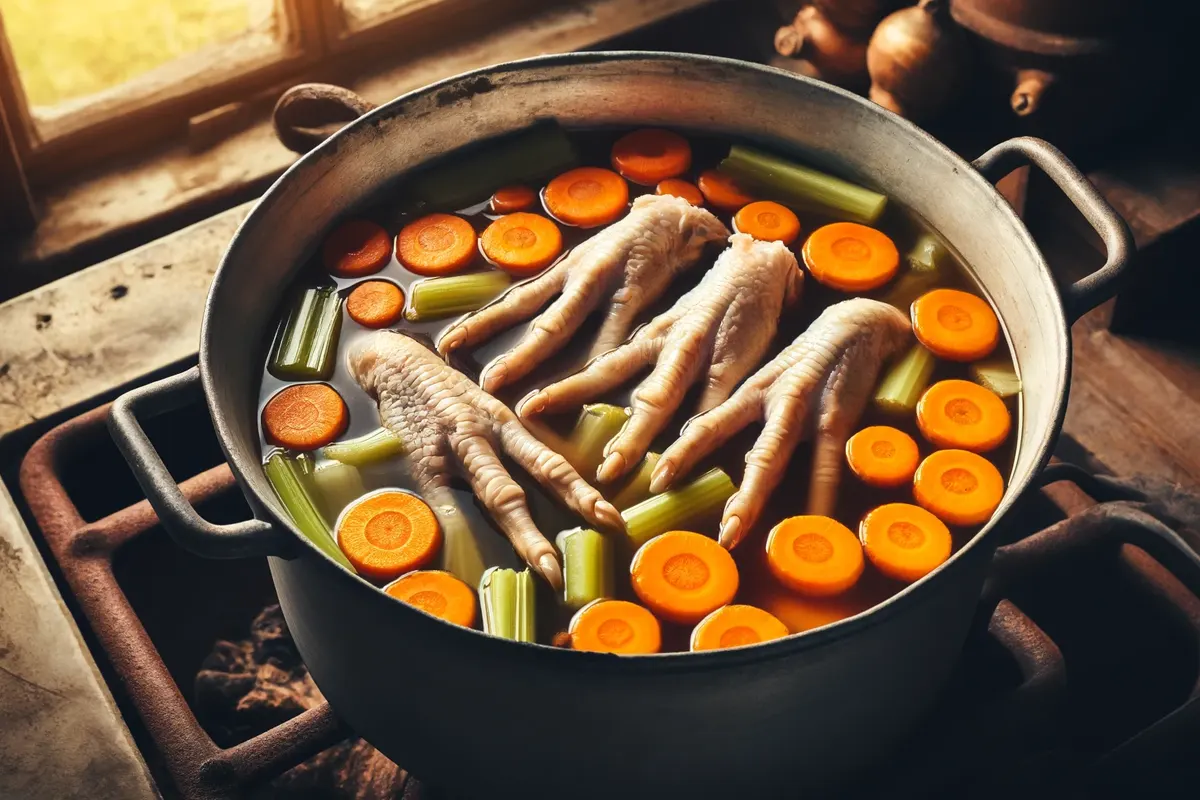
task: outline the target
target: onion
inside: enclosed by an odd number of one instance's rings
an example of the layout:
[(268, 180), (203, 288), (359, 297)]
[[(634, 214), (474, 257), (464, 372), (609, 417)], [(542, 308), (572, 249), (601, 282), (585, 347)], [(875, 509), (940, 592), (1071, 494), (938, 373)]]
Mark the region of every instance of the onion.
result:
[(840, 30), (847, 33), (868, 34), (885, 15), (900, 4), (897, 0), (812, 0), (812, 5), (819, 9), (827, 20)]
[(871, 79), (870, 98), (878, 104), (900, 115), (914, 119), (928, 118), (942, 109), (963, 84), (968, 65), (968, 53), (962, 32), (948, 17), (949, 0), (921, 0), (917, 5), (893, 13), (880, 22), (871, 38), (867, 53), (867, 66)]
[(816, 6), (807, 6), (800, 11), (791, 25), (780, 28), (776, 33), (775, 42), (776, 50), (782, 55), (806, 60), (814, 67), (820, 78), (834, 84), (850, 88), (864, 87), (867, 83), (866, 43), (843, 33), (831, 23)]

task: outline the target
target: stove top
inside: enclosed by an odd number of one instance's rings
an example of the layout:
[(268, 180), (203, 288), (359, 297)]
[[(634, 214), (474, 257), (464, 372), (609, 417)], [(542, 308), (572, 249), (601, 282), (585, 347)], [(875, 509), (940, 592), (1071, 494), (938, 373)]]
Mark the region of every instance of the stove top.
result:
[[(1172, 486), (1101, 476), (1061, 463), (1051, 466), (1058, 481), (1028, 498), (1006, 531), (959, 665), (936, 708), (888, 762), (867, 771), (845, 796), (902, 798), (1119, 797), (1196, 797), (1200, 789), (1200, 563), (1200, 500)], [(0, 470), (70, 608), (163, 797), (196, 800), (248, 797), (430, 798), (438, 793), (393, 765), (341, 724), (308, 677), (279, 616), (264, 560), (206, 561), (178, 548), (162, 529), (107, 432), (103, 404), (53, 428)], [(200, 401), (145, 423), (150, 435), (189, 499), (214, 523), (244, 519), (249, 512), (222, 458), (204, 405)]]

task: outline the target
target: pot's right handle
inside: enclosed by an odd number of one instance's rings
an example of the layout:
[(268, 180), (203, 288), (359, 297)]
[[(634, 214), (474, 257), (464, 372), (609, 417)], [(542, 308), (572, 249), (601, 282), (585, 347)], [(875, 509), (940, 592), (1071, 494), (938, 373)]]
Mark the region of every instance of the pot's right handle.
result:
[(349, 90), (335, 85), (319, 83), (308, 83), (294, 86), (283, 93), (277, 102), (273, 112), (273, 124), (277, 137), (284, 146), (296, 153), (305, 154), (350, 122), (374, 109), (375, 105)]
[(255, 518), (231, 524), (220, 525), (204, 520), (186, 498), (139, 422), (138, 415), (162, 413), (179, 407), (195, 397), (200, 387), (199, 369), (195, 367), (187, 371), (130, 391), (115, 400), (109, 412), (108, 425), (117, 445), (167, 532), (184, 548), (204, 558), (235, 558), (290, 555), (294, 548), (292, 538), (269, 523)]
[(1124, 220), (1107, 202), (1087, 179), (1057, 148), (1045, 141), (1034, 137), (1018, 137), (996, 145), (973, 162), (975, 168), (993, 183), (1024, 164), (1035, 164), (1059, 187), (1102, 239), (1106, 252), (1106, 263), (1098, 270), (1063, 290), (1063, 302), (1068, 320), (1072, 322), (1116, 294), (1121, 279), (1129, 267), (1134, 248), (1132, 236)]

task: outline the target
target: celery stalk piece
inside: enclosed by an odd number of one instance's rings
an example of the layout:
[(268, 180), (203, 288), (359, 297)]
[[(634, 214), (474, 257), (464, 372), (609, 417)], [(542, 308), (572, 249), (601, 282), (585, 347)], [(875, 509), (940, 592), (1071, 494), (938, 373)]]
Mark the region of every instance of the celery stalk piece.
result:
[(380, 427), (374, 431), (354, 439), (333, 443), (322, 448), (320, 452), (325, 458), (355, 467), (368, 466), (402, 454), (403, 446), (400, 440), (386, 428)]
[(888, 369), (875, 394), (874, 403), (882, 411), (895, 414), (914, 413), (919, 399), (927, 387), (936, 365), (935, 356), (922, 345), (918, 343)]
[(280, 327), (269, 363), (269, 372), (279, 378), (292, 379), (326, 380), (332, 375), (342, 319), (341, 299), (334, 287), (307, 288), (297, 296)]
[(479, 593), (484, 632), (516, 641), (535, 642), (535, 587), (532, 575), (528, 569), (519, 572), (509, 569), (493, 567), (484, 572), (479, 584)]
[(941, 272), (943, 262), (949, 255), (943, 243), (934, 234), (926, 232), (919, 236), (913, 246), (905, 255), (905, 261), (914, 273), (933, 273), (937, 274)]
[(604, 448), (623, 426), (629, 417), (629, 412), (624, 408), (609, 404), (599, 403), (583, 406), (579, 417), (566, 443), (566, 451), (561, 453), (587, 481), (593, 481), (597, 470), (604, 459)]
[(337, 461), (329, 461), (315, 467), (310, 479), (316, 504), (331, 527), (335, 526), (339, 516), (344, 509), (366, 493), (363, 481), (357, 468)]
[(264, 465), (266, 475), (297, 528), (324, 553), (351, 572), (355, 571), (334, 540), (331, 528), (326, 522), (314, 501), (308, 485), (310, 478), (307, 474), (307, 459), (299, 460), (278, 451), (269, 457)]
[(727, 158), (721, 161), (718, 169), (748, 186), (757, 188), (768, 197), (790, 205), (869, 223), (877, 220), (887, 205), (887, 196), (827, 174), (743, 145), (733, 145)]
[(905, 273), (898, 279), (881, 299), (881, 301), (893, 306), (906, 314), (910, 313), (912, 303), (919, 297), (936, 288), (941, 284), (941, 276), (939, 272), (922, 272), (914, 269)]
[(421, 322), (440, 319), (475, 311), (485, 306), (505, 291), (512, 284), (511, 276), (497, 270), (455, 276), (422, 280), (410, 286), (409, 308), (404, 314), (410, 322)]
[(613, 565), (612, 542), (608, 537), (597, 531), (589, 529), (575, 529), (561, 532), (556, 538), (556, 544), (562, 555), (564, 576), (564, 604), (574, 611), (594, 600), (613, 596)]
[(474, 531), (461, 511), (451, 490), (443, 488), (433, 491), (425, 498), (437, 518), (443, 534), (442, 559), (442, 568), (472, 586), (477, 586), (486, 568)]
[(611, 499), (612, 504), (620, 511), (626, 509), (651, 497), (650, 487), (651, 475), (661, 455), (657, 453), (648, 453), (629, 477)]
[(737, 489), (729, 477), (721, 468), (713, 468), (687, 485), (660, 493), (623, 511), (621, 515), (626, 525), (626, 533), (631, 544), (637, 548), (659, 534), (676, 529), (686, 529), (691, 525), (719, 511)]
[(1000, 353), (970, 365), (969, 371), (973, 381), (1003, 398), (1008, 398), (1019, 394), (1022, 389), (1022, 385), (1009, 356), (1005, 353)]

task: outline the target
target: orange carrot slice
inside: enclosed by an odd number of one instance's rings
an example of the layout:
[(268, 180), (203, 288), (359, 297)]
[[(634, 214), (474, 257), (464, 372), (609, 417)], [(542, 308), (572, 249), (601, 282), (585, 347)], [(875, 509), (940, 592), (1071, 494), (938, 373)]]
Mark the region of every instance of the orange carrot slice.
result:
[(387, 264), (392, 255), (392, 241), (386, 230), (375, 223), (365, 220), (351, 220), (342, 224), (328, 235), (323, 246), (323, 262), (327, 271), (336, 276), (349, 278), (366, 276), (377, 272)]
[(627, 601), (599, 599), (584, 606), (572, 617), (568, 631), (572, 648), (577, 650), (624, 654), (647, 654), (659, 652), (661, 645), (661, 632), (659, 623), (652, 613), (643, 607)]
[(392, 325), (399, 321), (403, 314), (405, 300), (404, 291), (390, 281), (372, 280), (357, 284), (347, 297), (346, 308), (350, 318), (367, 328), (384, 328)]
[(861, 521), (859, 533), (867, 557), (880, 572), (896, 580), (911, 583), (927, 574), (945, 561), (951, 553), (952, 543), (951, 535), (945, 524), (935, 516), (921, 507), (905, 503), (891, 503), (877, 507), (866, 514)]
[(853, 533), (839, 522), (828, 517), (816, 515), (802, 515), (788, 518), (777, 524), (768, 535), (766, 546), (768, 565), (771, 571), (780, 582), (796, 591), (809, 596), (823, 597), (840, 594), (855, 585), (864, 570), (862, 547)]
[(996, 314), (985, 300), (975, 295), (952, 289), (936, 289), (919, 297), (910, 308), (915, 336), (928, 349), (941, 358), (956, 361), (974, 361), (985, 357), (993, 351), (999, 342), (999, 324)]
[(690, 650), (694, 652), (751, 645), (785, 637), (790, 632), (784, 623), (766, 611), (750, 605), (727, 605), (716, 610), (699, 622), (693, 631), (690, 641)]
[(330, 443), (344, 432), (348, 424), (348, 411), (344, 401), (335, 389), (325, 384), (294, 384), (275, 394), (266, 404), (262, 412), (262, 425), (268, 442), (290, 449), (302, 451), (312, 450)]
[(800, 234), (801, 228), (800, 223), (794, 212), (782, 205), (771, 201), (756, 201), (741, 208), (735, 215), (733, 220), (735, 229), (739, 232), (748, 234), (761, 241), (779, 241), (787, 245), (792, 244)]
[(611, 155), (612, 164), (615, 170), (629, 180), (642, 185), (653, 185), (663, 180), (676, 177), (690, 169), (692, 156), (690, 145), (684, 137), (671, 131), (654, 128), (646, 128), (633, 131), (619, 138), (614, 144)]
[(964, 450), (950, 449), (935, 452), (926, 458), (918, 468), (914, 477), (914, 496), (918, 504), (949, 524), (963, 526), (982, 524), (990, 518), (1000, 503), (1004, 492), (1004, 480), (997, 468), (984, 457)]
[(388, 595), (439, 618), (457, 625), (470, 628), (475, 624), (477, 603), (475, 593), (467, 584), (448, 572), (433, 570), (423, 571), (417, 570), (404, 575), (386, 586), (384, 590)]
[(704, 202), (704, 197), (699, 188), (695, 185), (685, 180), (672, 178), (662, 181), (656, 186), (656, 194), (680, 197), (694, 206), (701, 207)]
[(511, 185), (497, 190), (490, 199), (490, 209), (493, 213), (502, 214), (508, 214), (527, 210), (535, 205), (537, 201), (537, 193), (532, 189), (523, 185)]
[(734, 211), (756, 200), (744, 191), (727, 175), (716, 170), (707, 170), (698, 177), (698, 186), (708, 204), (716, 208), (729, 211)]
[(920, 460), (917, 443), (907, 434), (891, 426), (870, 426), (859, 431), (848, 440), (846, 447), (847, 462), (852, 472), (867, 485), (887, 488), (900, 486), (910, 482)]
[(1011, 429), (1011, 416), (1003, 400), (987, 389), (970, 381), (950, 379), (937, 382), (923, 393), (917, 404), (917, 422), (922, 435), (938, 447), (963, 449), (980, 453), (993, 450), (1005, 441)]
[(583, 227), (592, 227), (607, 224), (616, 220), (624, 213), (629, 203), (628, 187), (624, 179), (616, 173), (606, 169), (594, 167), (579, 167), (562, 174), (551, 180), (545, 188), (543, 197), (546, 208), (557, 219), (567, 224)]
[(834, 289), (849, 292), (865, 292), (879, 287), (888, 282), (895, 275), (899, 265), (899, 253), (894, 243), (886, 234), (865, 225), (849, 222), (836, 222), (821, 227), (810, 234), (802, 249), (802, 256), (806, 266), (817, 281)]
[(469, 265), (477, 255), (477, 238), (474, 230), (467, 220), (450, 214), (436, 213), (418, 219), (403, 227), (397, 237), (397, 254), (400, 261), (408, 270), (422, 276), (443, 276), (459, 272)]
[(636, 553), (630, 567), (634, 591), (646, 606), (663, 619), (686, 624), (695, 623), (714, 610), (732, 601), (738, 589), (738, 571), (732, 556), (714, 540), (697, 533), (684, 531), (669, 531), (649, 540)]
[(554, 262), (562, 252), (563, 244), (561, 232), (556, 224), (544, 216), (527, 212), (517, 212), (494, 220), (485, 230), (481, 238), (481, 244), (484, 255), (493, 264), (514, 276), (523, 277), (535, 274)]
[(393, 489), (385, 489), (364, 496), (343, 511), (336, 524), (337, 542), (349, 561), (362, 576), (379, 581), (387, 581), (428, 564), (436, 554), (441, 544), (442, 536), (436, 517), (425, 502), (412, 493)]

